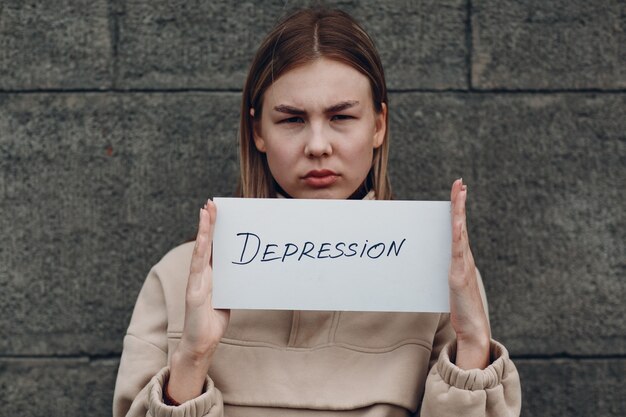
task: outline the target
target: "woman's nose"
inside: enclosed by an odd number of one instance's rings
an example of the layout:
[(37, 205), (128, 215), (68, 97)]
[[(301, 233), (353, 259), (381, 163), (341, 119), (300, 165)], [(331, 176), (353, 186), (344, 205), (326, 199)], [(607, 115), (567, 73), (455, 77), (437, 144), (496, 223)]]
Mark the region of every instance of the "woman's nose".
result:
[(305, 148), (304, 150), (307, 157), (315, 157), (330, 156), (332, 153), (332, 145), (328, 133), (324, 133), (324, 129), (320, 126), (312, 126), (306, 139)]

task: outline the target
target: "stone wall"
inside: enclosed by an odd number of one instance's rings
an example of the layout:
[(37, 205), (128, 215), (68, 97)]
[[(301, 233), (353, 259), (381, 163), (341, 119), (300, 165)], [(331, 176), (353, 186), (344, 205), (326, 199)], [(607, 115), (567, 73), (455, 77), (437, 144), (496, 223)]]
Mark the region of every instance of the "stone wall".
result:
[[(198, 208), (207, 196), (231, 195), (237, 178), (236, 135), (241, 88), (249, 62), (263, 35), (284, 12), (284, 1), (53, 0), (1, 0), (0, 11), (0, 319), (0, 416), (108, 416), (123, 337), (136, 297), (147, 271), (166, 251), (194, 235)], [(374, 38), (383, 59), (390, 89), (391, 175), (398, 199), (446, 199), (452, 179), (462, 176), (469, 187), (471, 241), (490, 301), (493, 335), (508, 347), (523, 377), (523, 416), (626, 416), (626, 309), (624, 180), (626, 175), (626, 4), (620, 0), (488, 1), (484, 0), (328, 1), (356, 15)], [(306, 3), (291, 1), (286, 8)]]

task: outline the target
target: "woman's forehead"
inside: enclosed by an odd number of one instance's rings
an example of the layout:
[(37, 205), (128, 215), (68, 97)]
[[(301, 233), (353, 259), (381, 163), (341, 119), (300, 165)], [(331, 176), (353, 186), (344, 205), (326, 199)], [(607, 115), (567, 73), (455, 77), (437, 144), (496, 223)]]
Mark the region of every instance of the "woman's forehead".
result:
[(364, 103), (371, 102), (371, 87), (367, 77), (355, 69), (341, 62), (325, 58), (321, 58), (310, 63), (292, 69), (283, 74), (270, 85), (265, 95), (265, 105), (271, 106), (314, 107), (324, 109), (346, 102), (355, 102), (362, 106)]

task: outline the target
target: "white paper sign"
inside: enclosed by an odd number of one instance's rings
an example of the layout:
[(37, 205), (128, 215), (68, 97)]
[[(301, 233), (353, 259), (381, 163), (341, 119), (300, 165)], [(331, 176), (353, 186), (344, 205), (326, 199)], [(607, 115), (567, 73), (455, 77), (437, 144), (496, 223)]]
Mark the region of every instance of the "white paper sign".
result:
[(380, 311), (449, 312), (448, 273), (451, 251), (450, 201), (401, 201), (214, 198), (218, 211), (214, 237), (213, 256), (214, 282), (213, 303), (216, 308), (294, 310)]

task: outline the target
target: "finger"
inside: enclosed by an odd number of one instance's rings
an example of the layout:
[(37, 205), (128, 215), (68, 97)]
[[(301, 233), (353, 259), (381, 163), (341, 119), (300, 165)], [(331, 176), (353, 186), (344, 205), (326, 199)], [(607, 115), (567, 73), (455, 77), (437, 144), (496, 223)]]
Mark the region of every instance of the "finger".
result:
[(468, 230), (466, 220), (463, 225), (462, 231), (461, 240), (466, 257), (468, 261), (472, 259), (470, 247), (469, 242)]
[(452, 277), (463, 277), (469, 260), (472, 255), (468, 256), (469, 246), (467, 231), (465, 205), (467, 194), (467, 187), (461, 184), (461, 189), (457, 191), (452, 214), (452, 256), (450, 272)]
[(468, 243), (466, 230), (464, 232), (464, 226), (460, 221), (455, 225), (453, 235), (454, 235), (450, 268), (449, 272), (450, 284), (452, 285), (457, 289), (463, 288), (468, 284), (475, 280), (475, 263)]
[(461, 189), (457, 195), (457, 199), (454, 211), (455, 222), (458, 221), (462, 222), (461, 238), (466, 247), (469, 248), (468, 232), (467, 223), (467, 209), (466, 211), (468, 192), (467, 185), (462, 185)]
[(452, 227), (452, 246), (453, 260), (462, 256), (462, 232), (465, 221), (464, 214), (464, 203), (462, 187), (463, 187), (461, 178), (453, 183), (452, 194), (452, 213), (451, 217)]
[(461, 189), (463, 185), (463, 181), (462, 178), (458, 178), (460, 179), (455, 180), (451, 188), (451, 194), (450, 196), (452, 204), (454, 204), (456, 197), (458, 193)]
[(462, 262), (464, 255), (464, 245), (462, 241), (462, 233), (463, 225), (461, 221), (456, 221), (453, 226), (452, 247), (452, 262)]
[(216, 220), (217, 209), (215, 203), (208, 199), (206, 208), (209, 216), (209, 226), (207, 234), (208, 244), (204, 259), (204, 265), (202, 279), (206, 286), (206, 293), (208, 298), (209, 306), (212, 306), (212, 292), (213, 288), (212, 271), (212, 252), (213, 238)]
[(462, 185), (460, 190), (456, 194), (454, 202), (453, 200), (452, 213), (452, 223), (455, 224), (459, 221), (466, 222), (466, 204), (467, 190), (467, 186)]
[[(451, 215), (452, 233), (452, 259), (453, 265), (450, 267), (457, 267), (456, 263), (461, 260), (462, 254), (462, 245), (460, 244), (462, 235), (463, 220), (461, 214), (462, 207), (460, 207), (459, 201), (459, 194), (463, 186), (462, 183), (462, 178), (455, 180), (451, 189), (451, 197), (452, 211)], [(455, 270), (457, 268), (451, 268), (451, 270)]]
[(204, 213), (203, 214), (204, 209), (201, 208), (199, 212), (199, 221), (198, 230), (195, 242), (194, 251), (193, 249), (190, 271), (190, 273), (195, 274), (200, 273), (202, 269), (202, 261), (206, 247), (207, 240), (205, 235), (206, 235), (204, 223), (203, 221)]
[(214, 202), (208, 200), (206, 205), (206, 209), (209, 217), (207, 232), (207, 236), (208, 242), (207, 249), (205, 253), (203, 261), (204, 261), (203, 266), (205, 268), (210, 268), (212, 265), (212, 250), (213, 238), (216, 220), (217, 209)]
[(457, 237), (459, 240), (459, 251), (462, 251), (463, 255), (463, 261), (465, 272), (473, 273), (475, 267), (474, 265), (474, 261), (469, 242), (466, 207), (467, 195), (467, 186), (463, 185), (463, 190), (459, 192), (459, 212), (463, 212), (456, 217), (459, 224), (460, 231)]
[(461, 240), (467, 261), (472, 261), (473, 259), (470, 248), (469, 241), (467, 221), (467, 215), (466, 206), (468, 193), (467, 186), (463, 184), (462, 189), (459, 193), (458, 197), (459, 201), (459, 206), (458, 212), (460, 213), (458, 218), (462, 223), (461, 236)]
[(205, 208), (201, 208), (199, 214), (199, 225), (194, 250), (192, 256), (190, 268), (190, 273), (188, 285), (188, 289), (196, 289), (201, 286), (202, 278), (202, 274), (204, 267), (204, 261), (209, 244), (209, 236), (208, 236), (210, 225), (210, 220), (208, 212)]

